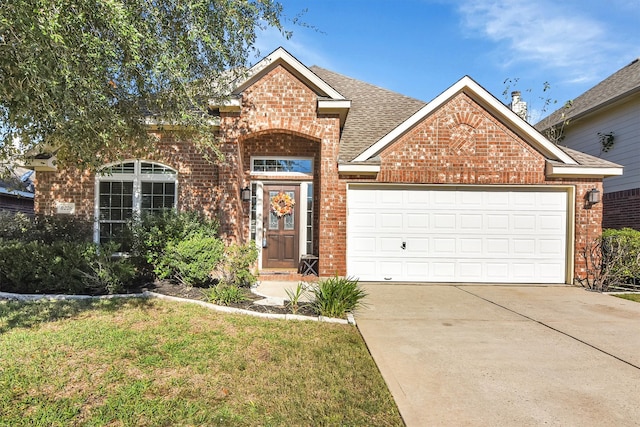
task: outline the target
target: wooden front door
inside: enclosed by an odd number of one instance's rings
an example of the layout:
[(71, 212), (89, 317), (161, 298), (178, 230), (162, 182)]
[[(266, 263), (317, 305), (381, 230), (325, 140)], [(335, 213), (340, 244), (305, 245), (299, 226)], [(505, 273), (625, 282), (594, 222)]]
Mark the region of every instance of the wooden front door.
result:
[(297, 269), (299, 261), (299, 214), (300, 210), (299, 197), (299, 185), (265, 184), (263, 201), (264, 211), (264, 220), (263, 231), (267, 246), (263, 248), (263, 268), (292, 268)]

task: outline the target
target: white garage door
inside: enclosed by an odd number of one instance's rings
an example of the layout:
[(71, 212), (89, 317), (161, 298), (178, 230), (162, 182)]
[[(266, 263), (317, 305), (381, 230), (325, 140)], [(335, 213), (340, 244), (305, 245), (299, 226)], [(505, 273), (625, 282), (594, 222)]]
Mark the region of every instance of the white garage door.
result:
[(567, 191), (498, 190), (459, 188), (435, 189), (431, 188), (363, 187), (353, 186), (348, 191), (347, 247), (347, 273), (364, 281), (415, 281), (493, 283), (565, 283), (567, 228)]

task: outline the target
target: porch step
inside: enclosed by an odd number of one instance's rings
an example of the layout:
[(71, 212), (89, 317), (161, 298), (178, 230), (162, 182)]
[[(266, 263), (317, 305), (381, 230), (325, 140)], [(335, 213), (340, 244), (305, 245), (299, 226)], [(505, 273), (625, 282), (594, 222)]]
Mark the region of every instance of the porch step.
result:
[(296, 271), (280, 271), (262, 270), (259, 274), (258, 281), (275, 281), (300, 282), (298, 281), (307, 282), (316, 282), (318, 279), (318, 277), (314, 275), (305, 275), (301, 274)]

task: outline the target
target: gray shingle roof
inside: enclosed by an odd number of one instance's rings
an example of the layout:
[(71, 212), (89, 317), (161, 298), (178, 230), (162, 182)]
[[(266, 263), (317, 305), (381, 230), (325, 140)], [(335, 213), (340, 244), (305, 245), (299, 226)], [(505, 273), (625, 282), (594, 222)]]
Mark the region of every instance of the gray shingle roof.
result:
[(562, 146), (557, 146), (561, 149), (579, 164), (575, 166), (581, 166), (595, 168), (612, 168), (621, 167), (619, 165), (597, 157), (575, 150)]
[[(640, 92), (640, 59), (637, 59), (632, 62), (581, 95), (574, 100), (572, 107), (568, 109), (560, 108), (536, 124), (535, 128), (542, 131), (561, 122), (565, 119), (574, 119), (584, 115), (602, 106), (609, 104), (634, 93)], [(562, 114), (566, 115), (563, 120)]]
[(347, 117), (341, 137), (339, 157), (339, 162), (348, 162), (406, 120), (427, 103), (397, 93), (312, 65), (311, 70), (347, 99), (351, 100), (351, 107)]

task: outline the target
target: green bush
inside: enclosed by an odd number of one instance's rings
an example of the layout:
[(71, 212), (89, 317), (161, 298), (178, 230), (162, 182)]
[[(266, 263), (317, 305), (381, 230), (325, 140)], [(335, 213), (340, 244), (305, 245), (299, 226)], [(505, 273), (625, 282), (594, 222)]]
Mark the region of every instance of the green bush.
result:
[(6, 212), (0, 212), (0, 239), (7, 240), (16, 240), (27, 242), (36, 241), (44, 243), (61, 242), (90, 242), (92, 238), (93, 228), (93, 222), (87, 220), (76, 216), (62, 216), (38, 215), (31, 217), (20, 213), (14, 214)]
[(258, 250), (254, 241), (244, 244), (231, 244), (225, 250), (225, 256), (221, 268), (222, 274), (221, 281), (231, 285), (243, 287), (249, 287), (256, 281), (256, 277), (253, 273), (253, 268), (258, 256)]
[(121, 292), (132, 279), (135, 273), (133, 266), (127, 259), (111, 258), (112, 248), (101, 249), (89, 242), (67, 242), (59, 241), (48, 244), (37, 242), (23, 242), (15, 240), (0, 242), (0, 291), (31, 294), (100, 294)]
[(153, 272), (157, 270), (162, 271), (161, 261), (164, 257), (168, 246), (172, 242), (178, 242), (195, 233), (199, 233), (213, 237), (217, 236), (218, 228), (218, 222), (207, 218), (195, 212), (178, 212), (171, 209), (150, 214), (146, 214), (134, 219), (129, 225), (125, 238), (124, 249), (129, 251), (134, 262), (141, 272)]
[(224, 244), (220, 239), (207, 235), (200, 231), (192, 234), (185, 239), (169, 241), (162, 257), (157, 263), (155, 271), (159, 278), (174, 278), (182, 284), (189, 286), (203, 286), (209, 284), (212, 280), (212, 274), (221, 262), (224, 252)]
[(114, 294), (123, 292), (129, 284), (131, 284), (136, 275), (136, 268), (128, 257), (124, 256), (117, 256), (112, 254), (117, 253), (119, 248), (115, 243), (110, 243), (102, 246), (92, 245), (86, 249), (84, 254), (88, 267), (88, 271), (82, 271), (85, 278), (86, 287), (93, 290), (97, 293), (103, 293)]
[(614, 274), (620, 277), (621, 281), (631, 281), (640, 279), (640, 231), (629, 228), (624, 228), (619, 230), (610, 229), (604, 230), (601, 238), (602, 242), (602, 250), (603, 262), (608, 264)]
[(335, 277), (321, 281), (313, 288), (313, 292), (314, 300), (312, 305), (315, 311), (320, 315), (328, 317), (344, 317), (346, 313), (354, 311), (362, 305), (362, 300), (367, 296), (366, 292), (359, 287), (357, 279), (349, 277), (341, 277), (335, 276)]
[(203, 293), (207, 302), (227, 306), (234, 303), (239, 303), (247, 300), (246, 290), (237, 286), (225, 284), (222, 283), (203, 290)]

